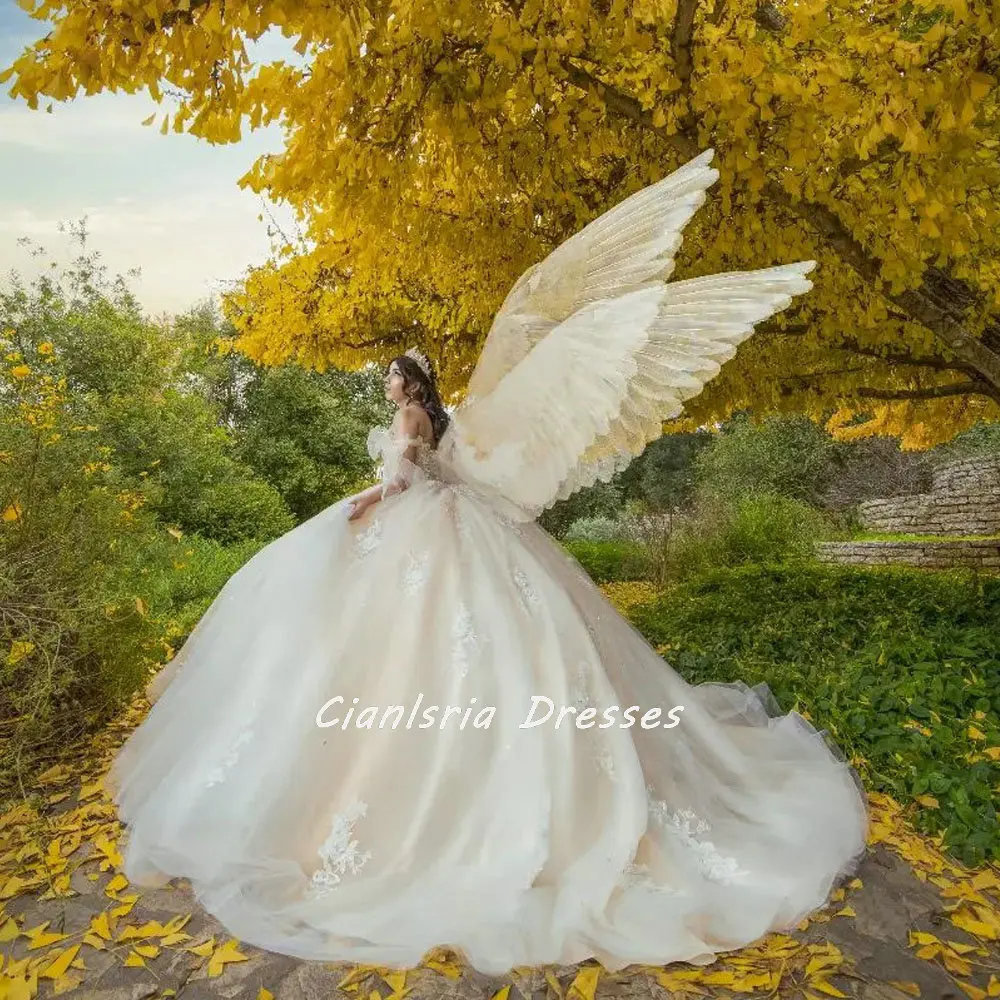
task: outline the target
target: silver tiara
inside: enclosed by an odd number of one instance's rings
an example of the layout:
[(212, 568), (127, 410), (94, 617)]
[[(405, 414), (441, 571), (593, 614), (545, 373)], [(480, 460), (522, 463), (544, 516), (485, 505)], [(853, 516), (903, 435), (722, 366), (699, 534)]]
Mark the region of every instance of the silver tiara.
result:
[(406, 356), (415, 361), (427, 377), (429, 379), (433, 379), (430, 363), (426, 356), (421, 352), (417, 348), (413, 347), (404, 352)]

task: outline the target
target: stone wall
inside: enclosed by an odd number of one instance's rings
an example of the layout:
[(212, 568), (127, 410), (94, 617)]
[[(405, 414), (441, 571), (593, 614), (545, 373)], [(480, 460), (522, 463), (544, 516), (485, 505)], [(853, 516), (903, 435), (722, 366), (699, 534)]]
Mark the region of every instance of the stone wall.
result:
[(864, 502), (859, 507), (860, 521), (867, 530), (891, 533), (947, 535), (962, 536), (1000, 534), (1000, 458), (988, 459), (978, 458), (958, 461), (942, 467), (934, 474), (931, 490), (926, 493)]
[(930, 569), (973, 568), (1000, 573), (1000, 540), (956, 540), (952, 541), (861, 541), (820, 543), (817, 547), (817, 557), (821, 562), (854, 565), (905, 565)]

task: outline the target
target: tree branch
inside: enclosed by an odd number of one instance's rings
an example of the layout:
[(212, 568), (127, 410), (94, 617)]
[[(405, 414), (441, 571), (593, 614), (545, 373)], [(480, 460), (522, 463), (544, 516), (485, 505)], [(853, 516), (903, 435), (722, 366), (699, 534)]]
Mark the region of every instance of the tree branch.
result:
[(872, 388), (859, 388), (853, 393), (860, 398), (894, 401), (909, 400), (925, 400), (968, 395), (984, 395), (996, 401), (999, 394), (991, 390), (991, 387), (982, 380), (977, 379), (912, 390), (901, 389), (897, 390)]
[(699, 0), (678, 0), (671, 38), (671, 53), (674, 61), (675, 71), (681, 85), (681, 95), (686, 98), (690, 92), (693, 69), (693, 58), (692, 49), (694, 16)]
[[(900, 307), (908, 316), (928, 329), (946, 346), (1000, 393), (1000, 355), (978, 340), (957, 315), (937, 301), (926, 273), (919, 288), (894, 293), (883, 286), (880, 262), (869, 254), (831, 209), (821, 204), (794, 199), (780, 184), (772, 180), (765, 183), (763, 193), (774, 202), (810, 224), (858, 275), (885, 298)], [(643, 109), (638, 100), (595, 77), (566, 58), (562, 64), (568, 81), (584, 90), (593, 90), (609, 110), (660, 136), (666, 144), (685, 159), (691, 159), (701, 152), (698, 143), (688, 134), (671, 132), (653, 124), (652, 113)]]
[(939, 371), (960, 371), (975, 375), (975, 367), (961, 362), (951, 362), (939, 357), (917, 357), (910, 353), (902, 351), (881, 350), (877, 347), (865, 345), (853, 338), (844, 336), (841, 343), (828, 345), (837, 350), (842, 350), (876, 359), (888, 363), (924, 367)]

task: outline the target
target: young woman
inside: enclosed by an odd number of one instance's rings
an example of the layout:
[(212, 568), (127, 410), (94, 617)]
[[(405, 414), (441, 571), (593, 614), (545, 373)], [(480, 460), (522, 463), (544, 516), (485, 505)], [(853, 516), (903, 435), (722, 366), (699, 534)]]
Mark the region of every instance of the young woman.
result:
[(710, 150), (596, 220), (517, 281), (494, 323), (462, 404), (450, 417), (441, 405), (431, 364), (415, 348), (391, 361), (385, 389), (398, 408), (390, 427), (371, 431), (368, 450), (384, 462), (380, 486), (341, 501), (266, 547), (233, 576), (150, 693), (156, 704), (118, 756), (109, 778), (126, 825), (125, 872), (137, 884), (187, 876), (199, 900), (239, 938), (265, 948), (313, 959), (408, 967), (436, 946), (452, 946), (483, 972), (596, 957), (608, 968), (682, 960), (700, 963), (796, 922), (824, 902), (837, 876), (850, 871), (864, 849), (867, 811), (856, 776), (835, 749), (797, 713), (781, 715), (765, 687), (686, 683), (615, 610), (578, 564), (534, 520), (550, 504), (625, 467), (764, 319), (810, 288), (808, 262), (667, 283), (682, 230), (716, 177)]

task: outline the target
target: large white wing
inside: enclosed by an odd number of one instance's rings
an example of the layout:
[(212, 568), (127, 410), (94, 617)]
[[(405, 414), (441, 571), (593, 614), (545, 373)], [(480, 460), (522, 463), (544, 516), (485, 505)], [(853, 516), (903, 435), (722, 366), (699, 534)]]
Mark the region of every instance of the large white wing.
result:
[(718, 171), (709, 166), (715, 151), (710, 148), (658, 182), (640, 190), (597, 218), (523, 273), (511, 289), (497, 313), (468, 384), (467, 398), (482, 398), (556, 326), (584, 305), (619, 295), (654, 278), (665, 281), (674, 270), (673, 256), (682, 241), (681, 231), (706, 198), (706, 189), (718, 179)]
[(454, 464), (462, 476), (505, 498), (531, 517), (582, 487), (611, 478), (662, 433), (662, 422), (680, 414), (685, 401), (697, 395), (759, 322), (781, 310), (813, 286), (805, 276), (816, 265), (812, 260), (745, 272), (729, 272), (666, 284), (683, 228), (718, 175), (708, 167), (710, 149), (663, 180), (643, 190), (593, 222), (522, 277), (511, 292), (492, 330), (466, 400), (453, 415)]

